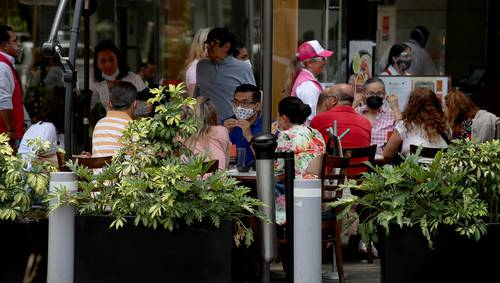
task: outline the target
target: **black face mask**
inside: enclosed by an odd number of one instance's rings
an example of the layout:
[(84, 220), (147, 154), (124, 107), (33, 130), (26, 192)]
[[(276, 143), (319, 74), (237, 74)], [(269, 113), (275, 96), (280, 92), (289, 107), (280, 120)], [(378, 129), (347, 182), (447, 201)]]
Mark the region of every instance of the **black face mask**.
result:
[(371, 96), (366, 99), (367, 106), (371, 109), (373, 109), (375, 110), (380, 108), (383, 104), (383, 98), (378, 96)]
[(399, 65), (399, 66), (402, 71), (406, 71), (407, 70), (410, 68), (412, 62), (410, 58), (410, 60), (401, 60), (401, 59), (398, 61)]

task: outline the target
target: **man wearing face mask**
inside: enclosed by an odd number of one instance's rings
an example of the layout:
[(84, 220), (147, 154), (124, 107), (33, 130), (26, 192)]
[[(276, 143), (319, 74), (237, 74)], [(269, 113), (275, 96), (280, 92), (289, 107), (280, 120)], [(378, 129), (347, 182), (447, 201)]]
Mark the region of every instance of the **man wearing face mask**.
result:
[(234, 55), (234, 57), (242, 61), (248, 65), (252, 68), (252, 64), (250, 60), (250, 56), (249, 55), (248, 50), (245, 45), (241, 44), (242, 43), (237, 43), (235, 47), (236, 51)]
[(10, 138), (11, 145), (16, 145), (22, 138), (24, 131), (24, 115), (23, 92), (20, 80), (14, 66), (16, 57), (20, 54), (21, 50), (20, 42), (10, 26), (0, 26), (0, 133), (6, 133)]
[(231, 143), (236, 145), (237, 148), (246, 148), (246, 165), (249, 166), (253, 164), (254, 156), (250, 144), (252, 137), (262, 132), (262, 117), (260, 109), (261, 107), (261, 94), (259, 89), (255, 85), (247, 84), (242, 84), (236, 88), (232, 102), (234, 115), (224, 121), (224, 125), (228, 130)]
[[(399, 109), (397, 96), (393, 94), (387, 97), (385, 90), (385, 84), (380, 78), (369, 78), (364, 85), (364, 97), (360, 97), (367, 104), (355, 108), (356, 112), (369, 120), (372, 126), (371, 137), (371, 144), (377, 144), (377, 154), (382, 154), (383, 150), (382, 147), (387, 141), (388, 132), (392, 132), (394, 128), (396, 120), (400, 120), (402, 115)], [(354, 101), (354, 105), (359, 105), (361, 102), (357, 96)]]
[(412, 75), (406, 71), (410, 68), (412, 61), (411, 52), (411, 48), (407, 45), (403, 43), (397, 43), (392, 46), (390, 50), (387, 64), (384, 72), (380, 73), (380, 75), (387, 76), (401, 76)]

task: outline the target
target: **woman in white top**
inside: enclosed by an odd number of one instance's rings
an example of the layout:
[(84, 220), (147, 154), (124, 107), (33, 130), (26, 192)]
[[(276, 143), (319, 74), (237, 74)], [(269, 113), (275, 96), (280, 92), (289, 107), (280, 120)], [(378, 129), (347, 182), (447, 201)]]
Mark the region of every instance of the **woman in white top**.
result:
[[(90, 82), (90, 87), (93, 92), (90, 109), (94, 108), (99, 101), (108, 112), (109, 108), (109, 90), (117, 81), (126, 81), (132, 83), (138, 91), (145, 90), (146, 86), (142, 79), (137, 74), (130, 72), (128, 67), (123, 59), (119, 50), (111, 40), (104, 40), (96, 45), (94, 53), (94, 79)], [(151, 107), (142, 102), (138, 104), (135, 114), (135, 116), (146, 116), (151, 111)]]
[(209, 28), (203, 28), (198, 30), (194, 36), (193, 40), (191, 44), (190, 51), (188, 57), (185, 62), (185, 65), (183, 70), (182, 75), (187, 87), (188, 95), (192, 97), (193, 95), (196, 83), (196, 68), (197, 64), (200, 59), (206, 58), (206, 51), (204, 47), (206, 39), (208, 34), (211, 29)]
[(325, 50), (316, 39), (302, 43), (298, 48), (296, 56), (292, 61), (287, 71), (287, 79), (285, 85), (285, 94), (288, 95), (297, 97), (310, 106), (311, 110), (311, 114), (307, 119), (308, 124), (316, 114), (316, 107), (319, 96), (324, 91), (322, 84), (315, 78), (322, 73), (324, 68), (327, 63), (327, 58), (331, 56), (333, 52), (329, 50)]
[[(39, 116), (39, 122), (35, 123), (31, 126), (28, 129), (24, 134), (17, 152), (17, 154), (27, 161), (28, 161), (28, 168), (31, 167), (31, 161), (35, 158), (49, 161), (56, 165), (58, 165), (56, 153), (57, 153), (57, 148), (64, 148), (62, 133), (64, 129), (64, 111), (60, 111), (64, 108), (64, 100), (52, 94), (47, 101), (47, 107)], [(34, 152), (28, 141), (38, 138), (43, 142), (50, 142), (49, 152), (41, 153)]]
[(388, 141), (383, 153), (385, 159), (392, 159), (397, 153), (402, 143), (402, 154), (405, 156), (409, 155), (411, 144), (418, 146), (437, 148), (447, 148), (447, 137), (449, 133), (449, 128), (441, 105), (438, 98), (434, 92), (427, 88), (417, 88), (411, 94), (405, 110), (403, 113), (403, 119), (397, 122), (393, 133)]
[(384, 72), (380, 73), (380, 75), (391, 76), (401, 76), (410, 75), (407, 71), (411, 65), (411, 59), (412, 61), (411, 52), (411, 48), (407, 45), (403, 43), (396, 43), (391, 47), (388, 58), (388, 62)]

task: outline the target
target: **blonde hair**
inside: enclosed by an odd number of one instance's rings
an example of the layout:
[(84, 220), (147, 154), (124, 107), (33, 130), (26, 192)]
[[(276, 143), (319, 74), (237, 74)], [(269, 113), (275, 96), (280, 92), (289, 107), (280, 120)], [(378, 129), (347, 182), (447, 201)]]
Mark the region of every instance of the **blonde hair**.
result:
[(196, 143), (199, 142), (203, 145), (204, 151), (208, 153), (207, 148), (208, 143), (205, 142), (212, 126), (217, 126), (218, 122), (217, 111), (213, 103), (206, 97), (201, 96), (197, 98), (197, 103), (194, 109), (194, 114), (198, 122), (198, 129), (196, 133), (187, 139), (186, 144), (187, 147), (193, 149), (196, 147)]
[(198, 60), (204, 58), (205, 58), (204, 42), (206, 41), (208, 33), (210, 32), (211, 28), (203, 28), (198, 30), (195, 34), (193, 38), (188, 56), (184, 63), (184, 67), (182, 71), (181, 78), (185, 81), (186, 72), (190, 65), (194, 60)]
[(296, 79), (300, 71), (300, 70), (304, 68), (304, 63), (299, 61), (295, 56), (290, 62), (287, 68), (285, 78), (284, 92), (283, 97), (290, 96)]

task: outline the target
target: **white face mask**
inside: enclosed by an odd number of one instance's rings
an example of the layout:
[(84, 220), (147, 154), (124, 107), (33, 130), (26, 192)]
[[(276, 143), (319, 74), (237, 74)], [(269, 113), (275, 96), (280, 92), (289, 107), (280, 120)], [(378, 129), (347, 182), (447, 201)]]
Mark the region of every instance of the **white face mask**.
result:
[(233, 109), (235, 115), (237, 119), (246, 120), (250, 118), (254, 115), (254, 110), (250, 108), (244, 108), (239, 106)]
[(252, 64), (250, 60), (248, 59), (242, 61), (250, 66), (250, 68), (252, 68)]
[(107, 75), (104, 73), (102, 73), (102, 77), (106, 80), (108, 81), (112, 81), (116, 80), (117, 77), (119, 73), (119, 70), (118, 67), (112, 75)]

